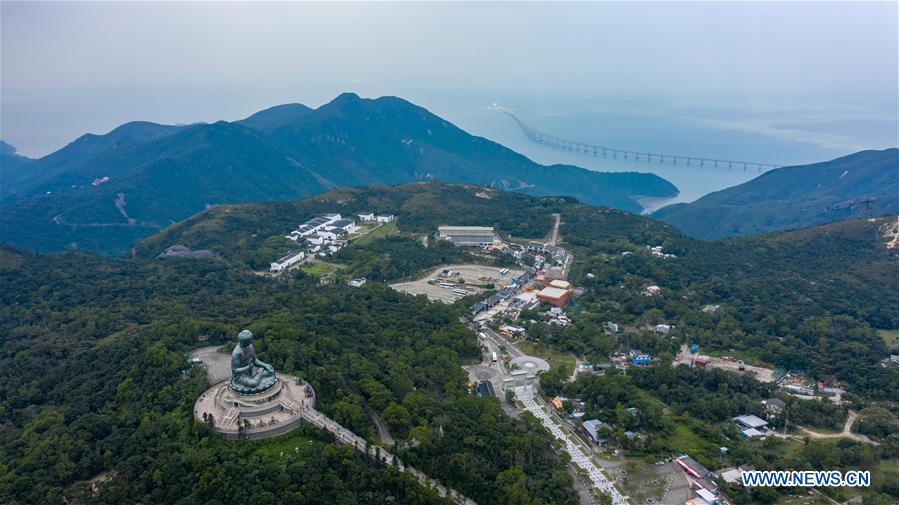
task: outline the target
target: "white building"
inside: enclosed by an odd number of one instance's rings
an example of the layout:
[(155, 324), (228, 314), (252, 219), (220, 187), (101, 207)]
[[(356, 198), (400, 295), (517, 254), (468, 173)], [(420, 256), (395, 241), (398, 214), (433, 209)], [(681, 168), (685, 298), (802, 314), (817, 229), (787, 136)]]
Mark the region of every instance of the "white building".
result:
[(511, 325), (504, 325), (500, 327), (501, 332), (506, 332), (510, 334), (522, 334), (526, 331), (525, 328), (520, 327)]
[(734, 422), (745, 430), (749, 430), (750, 429), (755, 430), (764, 429), (768, 424), (767, 422), (760, 418), (754, 415), (744, 415), (733, 418)]
[(328, 227), (332, 229), (334, 228), (342, 230), (347, 233), (353, 233), (357, 228), (354, 221), (350, 220), (341, 219), (334, 222)]
[(325, 229), (319, 230), (315, 233), (319, 237), (329, 241), (333, 241), (344, 236), (347, 233), (343, 230), (338, 228), (329, 228)]
[(518, 399), (529, 398), (533, 398), (536, 391), (537, 382), (537, 378), (535, 374), (525, 370), (517, 369), (511, 371), (509, 375), (504, 377), (502, 381), (502, 387), (504, 391), (512, 391)]
[(494, 241), (495, 235), (493, 227), (471, 226), (440, 226), (438, 229), (438, 239), (445, 240), (450, 240), (454, 245), (461, 246), (477, 246), (482, 247), (487, 245), (491, 245)]
[(373, 221), (377, 220), (374, 213), (367, 212), (363, 212), (358, 214), (357, 215), (361, 221), (365, 222), (369, 221)]
[(299, 237), (307, 237), (312, 235), (321, 230), (333, 225), (332, 224), (342, 219), (340, 214), (326, 214), (322, 216), (314, 218), (300, 225), (295, 232)]
[(303, 252), (292, 252), (287, 255), (276, 261), (271, 263), (270, 268), (271, 272), (280, 272), (301, 261), (305, 256)]
[(348, 285), (354, 287), (360, 287), (366, 283), (366, 279), (364, 278), (356, 278), (356, 279), (349, 280)]
[(656, 333), (663, 335), (668, 335), (672, 327), (671, 325), (663, 324), (658, 324), (655, 328)]
[(388, 214), (384, 215), (380, 215), (376, 216), (376, 221), (379, 223), (386, 223), (394, 221), (395, 217), (395, 216), (391, 214)]

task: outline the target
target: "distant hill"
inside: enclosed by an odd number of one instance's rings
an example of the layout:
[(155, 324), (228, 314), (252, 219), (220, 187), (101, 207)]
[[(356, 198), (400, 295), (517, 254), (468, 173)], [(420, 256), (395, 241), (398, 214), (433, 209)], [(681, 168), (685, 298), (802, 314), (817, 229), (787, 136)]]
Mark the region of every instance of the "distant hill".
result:
[(28, 174), (28, 170), (22, 168), (35, 160), (17, 154), (15, 147), (1, 140), (0, 141), (0, 190), (1, 194), (5, 194), (10, 184), (19, 179), (24, 177)]
[[(133, 250), (136, 258), (153, 258), (173, 245), (183, 245), (193, 249), (211, 249), (226, 259), (244, 262), (267, 252), (269, 237), (282, 237), (303, 222), (319, 214), (333, 212), (352, 217), (358, 212), (365, 211), (395, 214), (401, 222), (403, 231), (419, 234), (432, 234), (440, 224), (458, 224), (493, 227), (504, 236), (539, 238), (549, 234), (552, 221), (551, 214), (580, 203), (572, 197), (534, 197), (472, 185), (448, 184), (433, 182), (420, 182), (394, 186), (373, 186), (336, 189), (302, 200), (224, 205), (209, 209), (173, 225), (141, 241)], [(621, 222), (652, 223), (653, 228), (663, 228), (680, 235), (673, 227), (621, 211), (608, 211), (621, 216)], [(268, 265), (274, 258), (260, 257), (258, 265)]]
[[(864, 151), (826, 162), (772, 170), (746, 183), (710, 194), (692, 203), (667, 206), (655, 212), (653, 217), (669, 223), (695, 237), (705, 239), (764, 233), (777, 230), (800, 228), (863, 216), (865, 204), (869, 206), (872, 215), (899, 214), (899, 150), (893, 148), (879, 151), (874, 150)], [(874, 199), (866, 204), (862, 199)]]
[(307, 197), (335, 187), (401, 183), (426, 180), (473, 183), (537, 195), (570, 195), (586, 202), (636, 212), (641, 209), (636, 199), (645, 196), (672, 196), (678, 188), (654, 174), (626, 173), (601, 173), (564, 165), (544, 166), (491, 141), (471, 135), (416, 105), (395, 97), (363, 99), (354, 94), (344, 94), (315, 110), (299, 104), (275, 106), (240, 121), (176, 126), (139, 122), (125, 124), (105, 135), (85, 135), (64, 148), (29, 164), (27, 171), (4, 184), (0, 228), (3, 241), (37, 251), (52, 251), (74, 246), (109, 254), (123, 254), (136, 240), (213, 205), (241, 202), (285, 200)]
[(164, 137), (175, 132), (179, 127), (163, 125), (147, 122), (131, 122), (122, 125), (104, 135), (85, 134), (61, 149), (31, 163), (27, 171), (22, 171), (5, 180), (0, 195), (4, 201), (23, 199), (45, 190), (63, 187), (68, 183), (75, 184), (85, 184), (84, 177), (93, 176), (87, 183), (92, 181), (102, 161), (94, 159), (106, 153), (127, 151), (129, 147)]

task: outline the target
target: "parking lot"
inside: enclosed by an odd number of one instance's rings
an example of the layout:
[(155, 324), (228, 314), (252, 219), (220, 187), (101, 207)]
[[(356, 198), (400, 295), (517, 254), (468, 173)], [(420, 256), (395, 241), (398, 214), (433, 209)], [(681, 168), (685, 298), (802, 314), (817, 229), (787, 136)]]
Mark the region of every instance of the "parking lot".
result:
[[(398, 291), (416, 295), (424, 294), (432, 301), (441, 301), (445, 303), (453, 303), (462, 296), (453, 293), (453, 289), (462, 289), (471, 294), (478, 293), (489, 287), (501, 288), (510, 282), (512, 278), (520, 274), (522, 270), (511, 270), (505, 275), (500, 275), (501, 268), (481, 265), (445, 265), (436, 268), (425, 277), (416, 281), (394, 284), (390, 286)], [(451, 287), (445, 287), (440, 284), (451, 285)], [(449, 275), (442, 274), (448, 270)]]
[(689, 484), (683, 473), (675, 463), (667, 462), (660, 465), (647, 463), (638, 459), (632, 459), (626, 464), (608, 472), (613, 476), (615, 483), (624, 488), (634, 504), (659, 505), (680, 505), (690, 498)]
[(756, 366), (745, 364), (741, 364), (737, 362), (724, 360), (717, 358), (711, 358), (708, 366), (738, 373), (741, 373), (753, 376), (756, 380), (767, 383), (774, 382), (773, 370)]

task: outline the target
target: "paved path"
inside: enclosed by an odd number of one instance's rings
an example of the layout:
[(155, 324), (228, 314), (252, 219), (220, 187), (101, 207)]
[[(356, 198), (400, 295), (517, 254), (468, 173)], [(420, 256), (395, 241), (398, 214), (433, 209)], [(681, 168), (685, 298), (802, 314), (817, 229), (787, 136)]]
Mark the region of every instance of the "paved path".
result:
[[(445, 487), (418, 470), (404, 464), (390, 452), (378, 446), (369, 446), (369, 454), (377, 457), (385, 464), (389, 466), (396, 466), (400, 471), (410, 473), (423, 485), (433, 489), (442, 497), (450, 499), (454, 502), (463, 505), (478, 505), (474, 501), (452, 489)], [(366, 440), (347, 429), (316, 410), (304, 407), (301, 412), (304, 419), (316, 426), (330, 432), (341, 442), (353, 446), (358, 450), (364, 452), (367, 445)]]
[(510, 342), (491, 328), (484, 326), (482, 330), (485, 333), (492, 344), (499, 348), (504, 348), (511, 358), (517, 358), (527, 356), (527, 355), (517, 348)]
[(557, 245), (559, 228), (560, 224), (560, 214), (556, 213), (552, 214), (554, 218), (554, 225), (550, 242), (551, 245), (555, 246)]
[(806, 435), (813, 439), (842, 438), (849, 438), (861, 442), (877, 445), (879, 444), (873, 441), (865, 435), (858, 434), (851, 431), (851, 427), (859, 416), (859, 413), (850, 410), (846, 421), (843, 428), (842, 432), (838, 433), (821, 433), (810, 430), (804, 427), (800, 427), (800, 430)]
[(536, 402), (532, 397), (521, 400), (526, 410), (530, 412), (542, 422), (546, 428), (550, 430), (554, 437), (564, 442), (566, 451), (571, 457), (573, 463), (587, 472), (588, 476), (594, 487), (611, 496), (613, 505), (626, 505), (628, 501), (609, 481), (589, 456), (585, 455), (583, 451), (577, 446), (570, 436), (563, 432), (561, 428)]
[(222, 353), (217, 350), (224, 346), (218, 345), (208, 346), (196, 349), (190, 353), (190, 359), (202, 359), (202, 365), (207, 371), (207, 377), (209, 384), (216, 384), (231, 377), (230, 361), (232, 356), (228, 353)]

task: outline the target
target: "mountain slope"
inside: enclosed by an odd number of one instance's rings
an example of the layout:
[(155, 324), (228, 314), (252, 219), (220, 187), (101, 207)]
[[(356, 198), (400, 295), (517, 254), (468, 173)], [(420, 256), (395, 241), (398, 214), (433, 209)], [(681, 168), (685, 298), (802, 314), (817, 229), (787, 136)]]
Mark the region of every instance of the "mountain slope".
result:
[(60, 176), (73, 184), (89, 183), (93, 178), (85, 180), (78, 170), (96, 166), (92, 173), (100, 173), (104, 167), (102, 161), (95, 158), (106, 153), (115, 153), (128, 150), (128, 148), (168, 136), (178, 131), (180, 127), (164, 125), (149, 122), (137, 121), (124, 124), (103, 135), (85, 134), (61, 149), (42, 158), (33, 161), (26, 171), (20, 171), (10, 177), (5, 177), (0, 196), (3, 200), (17, 200), (40, 193), (47, 182)]
[[(758, 236), (706, 241), (691, 238), (670, 225), (622, 211), (586, 205), (569, 198), (534, 197), (475, 186), (419, 183), (387, 187), (341, 188), (301, 201), (252, 203), (216, 207), (180, 222), (141, 242), (135, 249), (136, 259), (152, 259), (176, 243), (194, 249), (210, 249), (236, 268), (264, 269), (294, 244), (282, 238), (300, 222), (327, 211), (350, 215), (361, 209), (396, 214), (399, 236), (343, 250), (370, 248), (378, 253), (369, 265), (391, 273), (410, 257), (429, 257), (420, 236), (433, 233), (440, 224), (493, 225), (502, 237), (523, 240), (548, 236), (556, 213), (560, 214), (562, 245), (576, 255), (570, 281), (585, 290), (571, 311), (577, 321), (570, 329), (540, 337), (541, 342), (580, 354), (612, 352), (602, 326), (607, 320), (644, 329), (649, 321), (667, 322), (684, 331), (676, 341), (664, 337), (652, 354), (673, 353), (686, 336), (709, 349), (729, 352), (734, 349), (774, 365), (807, 371), (813, 377), (837, 377), (872, 396), (889, 397), (899, 388), (899, 369), (886, 371), (877, 364), (887, 355), (883, 341), (872, 328), (899, 328), (899, 254), (886, 246), (888, 227), (896, 218), (857, 219)], [(335, 255), (327, 261), (341, 263), (341, 275), (351, 278), (358, 275), (352, 255)], [(657, 245), (677, 257), (656, 257), (646, 247)], [(656, 296), (645, 296), (642, 289), (653, 284), (662, 288)], [(400, 274), (414, 278), (419, 272), (406, 269)], [(650, 344), (643, 335), (639, 345), (645, 351)], [(711, 313), (703, 309), (710, 305), (718, 306)]]
[[(535, 163), (525, 157), (489, 140), (471, 135), (422, 108), (396, 97), (382, 97), (375, 100), (363, 99), (354, 94), (346, 93), (318, 109), (297, 114), (294, 121), (270, 122), (257, 128), (289, 155), (307, 162), (309, 167), (340, 186), (378, 183), (391, 184), (426, 179), (472, 183), (539, 195), (565, 194), (589, 203), (603, 204), (631, 211), (640, 210), (632, 199), (645, 193), (674, 193), (677, 189), (661, 178), (648, 174), (598, 173), (571, 166), (557, 165), (546, 167)], [(331, 167), (345, 167), (342, 173), (333, 171)], [(312, 152), (319, 153), (314, 157), (307, 155)]]
[(50, 251), (75, 246), (110, 254), (121, 254), (137, 239), (214, 204), (303, 198), (338, 186), (392, 184), (431, 179), (482, 184), (538, 195), (566, 194), (588, 202), (638, 212), (637, 197), (676, 195), (676, 187), (654, 174), (624, 173), (600, 173), (570, 166), (542, 166), (494, 142), (470, 135), (424, 109), (398, 98), (363, 99), (353, 94), (344, 94), (314, 110), (299, 104), (275, 106), (233, 123), (223, 122), (176, 127), (142, 122), (128, 123), (103, 136), (85, 135), (68, 146), (29, 165), (28, 176), (16, 179), (4, 190), (3, 211), (0, 221), (2, 240), (33, 250)]
[(304, 105), (296, 103), (286, 104), (271, 107), (253, 114), (246, 118), (237, 122), (242, 125), (261, 131), (269, 130), (297, 120), (310, 113), (315, 110)]
[[(1, 218), (4, 240), (37, 250), (58, 250), (74, 243), (81, 248), (120, 254), (134, 241), (206, 207), (221, 203), (267, 199), (273, 200), (309, 196), (326, 188), (299, 165), (286, 158), (253, 131), (239, 125), (222, 122), (188, 127), (169, 137), (108, 150), (92, 158), (91, 162), (45, 181), (37, 187), (38, 195), (6, 207)], [(72, 185), (74, 181), (87, 181), (102, 176), (109, 177), (109, 181), (95, 186), (86, 184)]]
[(671, 205), (655, 212), (652, 216), (678, 227), (694, 237), (708, 239), (728, 236), (758, 234), (778, 230), (804, 227), (856, 217), (863, 214), (864, 199), (874, 198), (869, 204), (873, 215), (899, 214), (899, 150), (894, 148), (880, 151), (864, 151), (826, 162), (772, 170), (749, 182), (708, 195), (692, 203)]
[(5, 194), (10, 184), (23, 177), (29, 172), (24, 167), (34, 161), (33, 159), (23, 156), (17, 154), (15, 147), (1, 140), (0, 141), (0, 194)]

